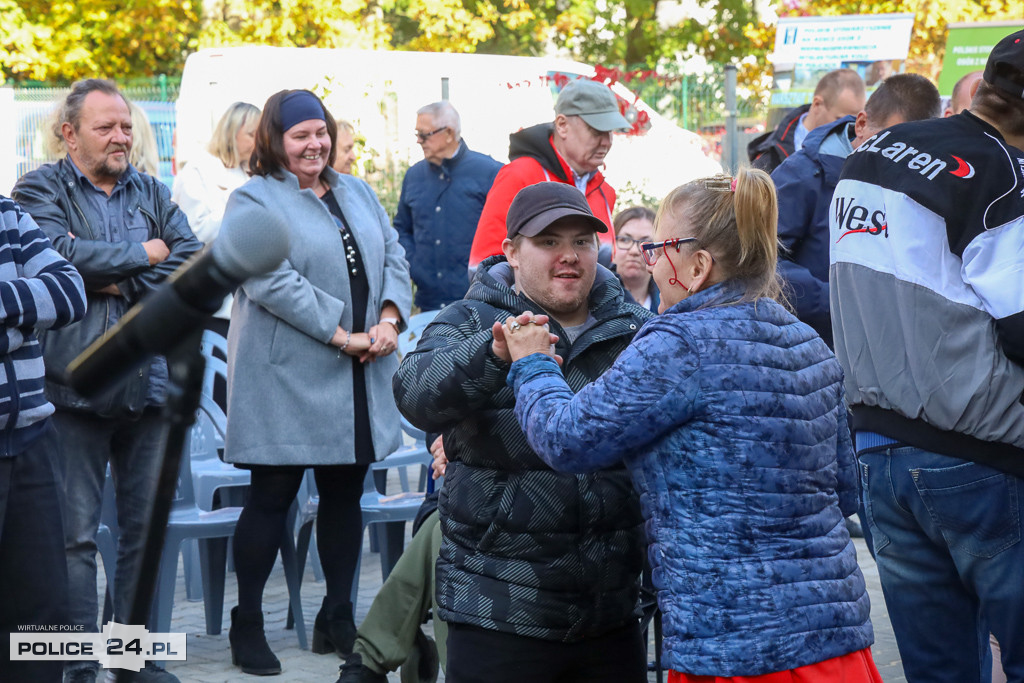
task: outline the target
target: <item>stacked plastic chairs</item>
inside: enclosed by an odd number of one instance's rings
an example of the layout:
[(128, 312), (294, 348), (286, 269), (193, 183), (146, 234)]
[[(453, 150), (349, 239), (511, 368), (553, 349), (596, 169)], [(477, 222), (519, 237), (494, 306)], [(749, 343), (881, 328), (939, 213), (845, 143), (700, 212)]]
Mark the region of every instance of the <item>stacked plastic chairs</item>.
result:
[[(198, 541), (199, 562), (202, 574), (202, 588), (205, 610), (207, 634), (220, 634), (222, 625), (227, 547), (228, 540), (232, 537), (241, 511), (241, 507), (227, 507), (209, 511), (199, 507), (193, 482), (192, 469), (192, 456), (194, 451), (198, 457), (211, 445), (207, 437), (216, 413), (211, 417), (208, 405), (199, 408), (196, 425), (192, 428), (188, 446), (183, 451), (176, 496), (172, 504), (167, 526), (151, 620), (154, 632), (169, 632), (177, 574), (177, 564), (180, 545), (187, 540), (194, 539)], [(209, 402), (218, 411), (211, 398)]]
[[(235, 468), (220, 460), (226, 433), (226, 419), (221, 408), (211, 399), (214, 376), (226, 376), (226, 362), (215, 355), (215, 351), (226, 354), (226, 341), (220, 336), (208, 331), (204, 333), (202, 351), (208, 364), (199, 410), (183, 451), (175, 497), (171, 507), (149, 626), (153, 632), (169, 632), (175, 591), (179, 550), (183, 550), (186, 558), (186, 581), (192, 592), (201, 592), (205, 610), (207, 633), (214, 636), (222, 631), (227, 548), (241, 512), (241, 494), (249, 483), (249, 472)], [(296, 630), (300, 648), (308, 648), (299, 592), (299, 576), (290, 533), (286, 530), (287, 543), (282, 543), (282, 559), (289, 588), (290, 609), (296, 616)], [(112, 578), (116, 551), (117, 523), (112, 491), (106, 492), (98, 543), (109, 583)], [(190, 548), (194, 541), (198, 562), (192, 560)], [(213, 509), (218, 491), (222, 507)], [(201, 581), (191, 574), (196, 567), (200, 571)]]

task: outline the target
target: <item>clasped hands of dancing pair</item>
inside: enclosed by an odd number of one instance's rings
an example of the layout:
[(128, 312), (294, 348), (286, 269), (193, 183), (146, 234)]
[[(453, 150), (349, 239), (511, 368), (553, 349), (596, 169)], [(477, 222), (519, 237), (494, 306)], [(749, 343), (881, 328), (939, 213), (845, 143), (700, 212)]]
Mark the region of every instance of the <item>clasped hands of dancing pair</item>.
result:
[(527, 311), (517, 316), (509, 316), (504, 323), (495, 322), (491, 329), (494, 339), (492, 349), (496, 356), (510, 363), (534, 353), (542, 353), (551, 357), (561, 365), (563, 359), (555, 353), (554, 346), (560, 338), (551, 332), (548, 324), (549, 316)]

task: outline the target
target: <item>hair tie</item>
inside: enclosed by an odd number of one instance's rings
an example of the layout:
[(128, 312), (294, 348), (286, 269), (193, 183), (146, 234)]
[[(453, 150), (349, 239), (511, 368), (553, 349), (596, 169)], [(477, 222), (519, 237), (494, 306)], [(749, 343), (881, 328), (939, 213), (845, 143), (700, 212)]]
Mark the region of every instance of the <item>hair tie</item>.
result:
[(703, 179), (703, 184), (705, 189), (713, 191), (722, 192), (728, 191), (735, 192), (736, 179), (724, 174), (720, 174), (709, 178)]

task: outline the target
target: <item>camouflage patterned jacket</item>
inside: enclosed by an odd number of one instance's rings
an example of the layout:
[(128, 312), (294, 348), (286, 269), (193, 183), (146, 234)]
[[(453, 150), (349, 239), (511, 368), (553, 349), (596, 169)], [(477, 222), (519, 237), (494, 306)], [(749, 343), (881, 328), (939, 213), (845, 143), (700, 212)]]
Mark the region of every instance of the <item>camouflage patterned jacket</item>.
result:
[[(585, 475), (555, 473), (531, 450), (514, 416), (514, 394), (505, 382), (509, 366), (490, 353), (492, 323), (524, 311), (544, 309), (512, 290), (513, 274), (502, 255), (483, 262), (465, 300), (445, 307), (425, 332), (417, 348), (404, 359), (393, 382), (399, 409), (419, 428), (444, 434), (446, 453), (450, 461), (439, 505), (444, 537), (436, 573), (440, 617), (446, 621), (554, 641), (575, 641), (608, 633), (638, 618), (638, 592), (645, 542), (638, 500), (626, 470), (620, 466)], [(612, 273), (600, 267), (590, 298), (590, 311), (597, 322), (570, 345), (555, 320), (551, 330), (562, 337), (557, 347), (569, 386), (576, 392), (606, 371), (652, 313), (624, 300), (622, 287)]]

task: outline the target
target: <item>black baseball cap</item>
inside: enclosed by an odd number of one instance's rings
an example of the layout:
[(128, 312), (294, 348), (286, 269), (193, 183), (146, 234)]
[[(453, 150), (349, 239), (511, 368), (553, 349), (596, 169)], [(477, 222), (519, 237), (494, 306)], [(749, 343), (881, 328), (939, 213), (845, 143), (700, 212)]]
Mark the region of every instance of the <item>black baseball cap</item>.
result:
[(1024, 99), (1024, 30), (1020, 30), (1007, 36), (997, 43), (990, 54), (983, 75), (984, 81), (1005, 95), (1010, 97)]
[(569, 216), (579, 217), (597, 232), (607, 232), (608, 226), (593, 214), (582, 192), (573, 185), (557, 182), (541, 182), (523, 188), (517, 193), (510, 206), (507, 215), (507, 237), (511, 239), (518, 234), (530, 237), (537, 235), (557, 220)]

